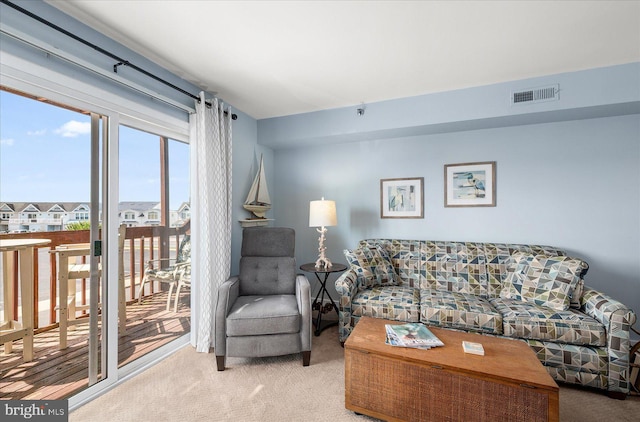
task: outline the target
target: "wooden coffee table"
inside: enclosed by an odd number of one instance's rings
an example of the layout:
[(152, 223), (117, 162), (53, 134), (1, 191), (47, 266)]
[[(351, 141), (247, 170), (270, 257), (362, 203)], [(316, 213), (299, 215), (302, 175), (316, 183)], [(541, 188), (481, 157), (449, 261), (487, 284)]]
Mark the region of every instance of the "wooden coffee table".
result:
[[(399, 322), (367, 317), (362, 317), (345, 344), (345, 407), (350, 410), (388, 421), (436, 421), (440, 420), (483, 421), (559, 421), (559, 388), (527, 344), (521, 341), (428, 327), (446, 346), (423, 350), (385, 345), (385, 324), (402, 324)], [(462, 341), (480, 342), (486, 351), (484, 356), (463, 353)]]

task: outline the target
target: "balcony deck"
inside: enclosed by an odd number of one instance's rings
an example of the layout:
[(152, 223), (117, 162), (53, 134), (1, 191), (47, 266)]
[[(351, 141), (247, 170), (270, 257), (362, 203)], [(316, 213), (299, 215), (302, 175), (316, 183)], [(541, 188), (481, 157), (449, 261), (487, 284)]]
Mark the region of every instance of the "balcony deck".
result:
[[(36, 333), (34, 337), (34, 360), (24, 364), (22, 357), (22, 340), (14, 342), (13, 352), (8, 355), (0, 355), (0, 399), (46, 399), (51, 400), (67, 398), (88, 386), (88, 324), (81, 324), (73, 331), (69, 331), (68, 343), (69, 347), (64, 350), (58, 350), (59, 328)], [(119, 338), (118, 368), (155, 349), (189, 332), (190, 324), (189, 291), (181, 293), (180, 302), (177, 313), (166, 311), (166, 292), (159, 292), (144, 298), (140, 305), (135, 301), (127, 305), (127, 334)]]

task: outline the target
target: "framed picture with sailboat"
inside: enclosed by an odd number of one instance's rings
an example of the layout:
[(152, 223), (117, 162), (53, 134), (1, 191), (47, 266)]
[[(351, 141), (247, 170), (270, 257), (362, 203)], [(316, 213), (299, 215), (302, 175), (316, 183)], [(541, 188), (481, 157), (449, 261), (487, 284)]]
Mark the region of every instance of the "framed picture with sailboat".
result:
[(246, 210), (251, 212), (251, 216), (244, 220), (240, 221), (243, 227), (258, 226), (262, 226), (267, 225), (270, 220), (266, 218), (266, 212), (271, 209), (271, 205), (264, 168), (263, 156), (261, 154), (259, 167), (243, 206)]

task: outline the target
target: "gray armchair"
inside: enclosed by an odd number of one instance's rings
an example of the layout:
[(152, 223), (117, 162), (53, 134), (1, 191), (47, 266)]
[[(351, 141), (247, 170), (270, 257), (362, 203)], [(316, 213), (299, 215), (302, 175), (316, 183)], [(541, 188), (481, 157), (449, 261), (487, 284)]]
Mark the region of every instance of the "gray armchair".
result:
[(219, 371), (225, 370), (225, 356), (242, 357), (263, 357), (302, 353), (303, 366), (308, 366), (310, 361), (311, 345), (312, 319), (310, 285), (306, 276), (296, 273), (296, 266), (294, 254), (295, 244), (295, 233), (293, 229), (287, 228), (253, 227), (244, 229), (242, 243), (239, 275), (231, 277), (219, 287), (218, 298), (216, 309), (214, 350)]

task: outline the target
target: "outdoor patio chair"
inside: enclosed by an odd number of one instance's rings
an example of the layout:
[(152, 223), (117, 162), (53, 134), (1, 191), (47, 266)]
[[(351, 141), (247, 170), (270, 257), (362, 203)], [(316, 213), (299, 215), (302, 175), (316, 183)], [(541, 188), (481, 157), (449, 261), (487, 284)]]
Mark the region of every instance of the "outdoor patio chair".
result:
[(306, 276), (296, 273), (296, 264), (294, 255), (295, 243), (295, 231), (290, 228), (250, 227), (243, 230), (239, 275), (231, 277), (219, 286), (215, 315), (215, 335), (214, 346), (218, 371), (225, 370), (225, 356), (242, 357), (260, 357), (286, 355), (302, 352), (303, 366), (308, 366), (310, 361), (311, 345), (312, 319), (310, 285)]
[(178, 304), (179, 299), (181, 290), (184, 288), (190, 289), (191, 285), (191, 266), (189, 265), (183, 268), (178, 280), (174, 301), (174, 312), (177, 312)]
[[(170, 310), (171, 298), (172, 294), (176, 287), (183, 287), (190, 284), (191, 260), (191, 251), (190, 234), (185, 234), (179, 246), (176, 258), (172, 259), (169, 258), (150, 260), (144, 270), (144, 275), (140, 285), (138, 297), (138, 303), (140, 304), (142, 300), (145, 284), (155, 281), (169, 285), (169, 289), (167, 299), (166, 310)], [(179, 290), (176, 293), (176, 302), (173, 309), (177, 311), (177, 302)], [(182, 279), (182, 284), (179, 284)]]

